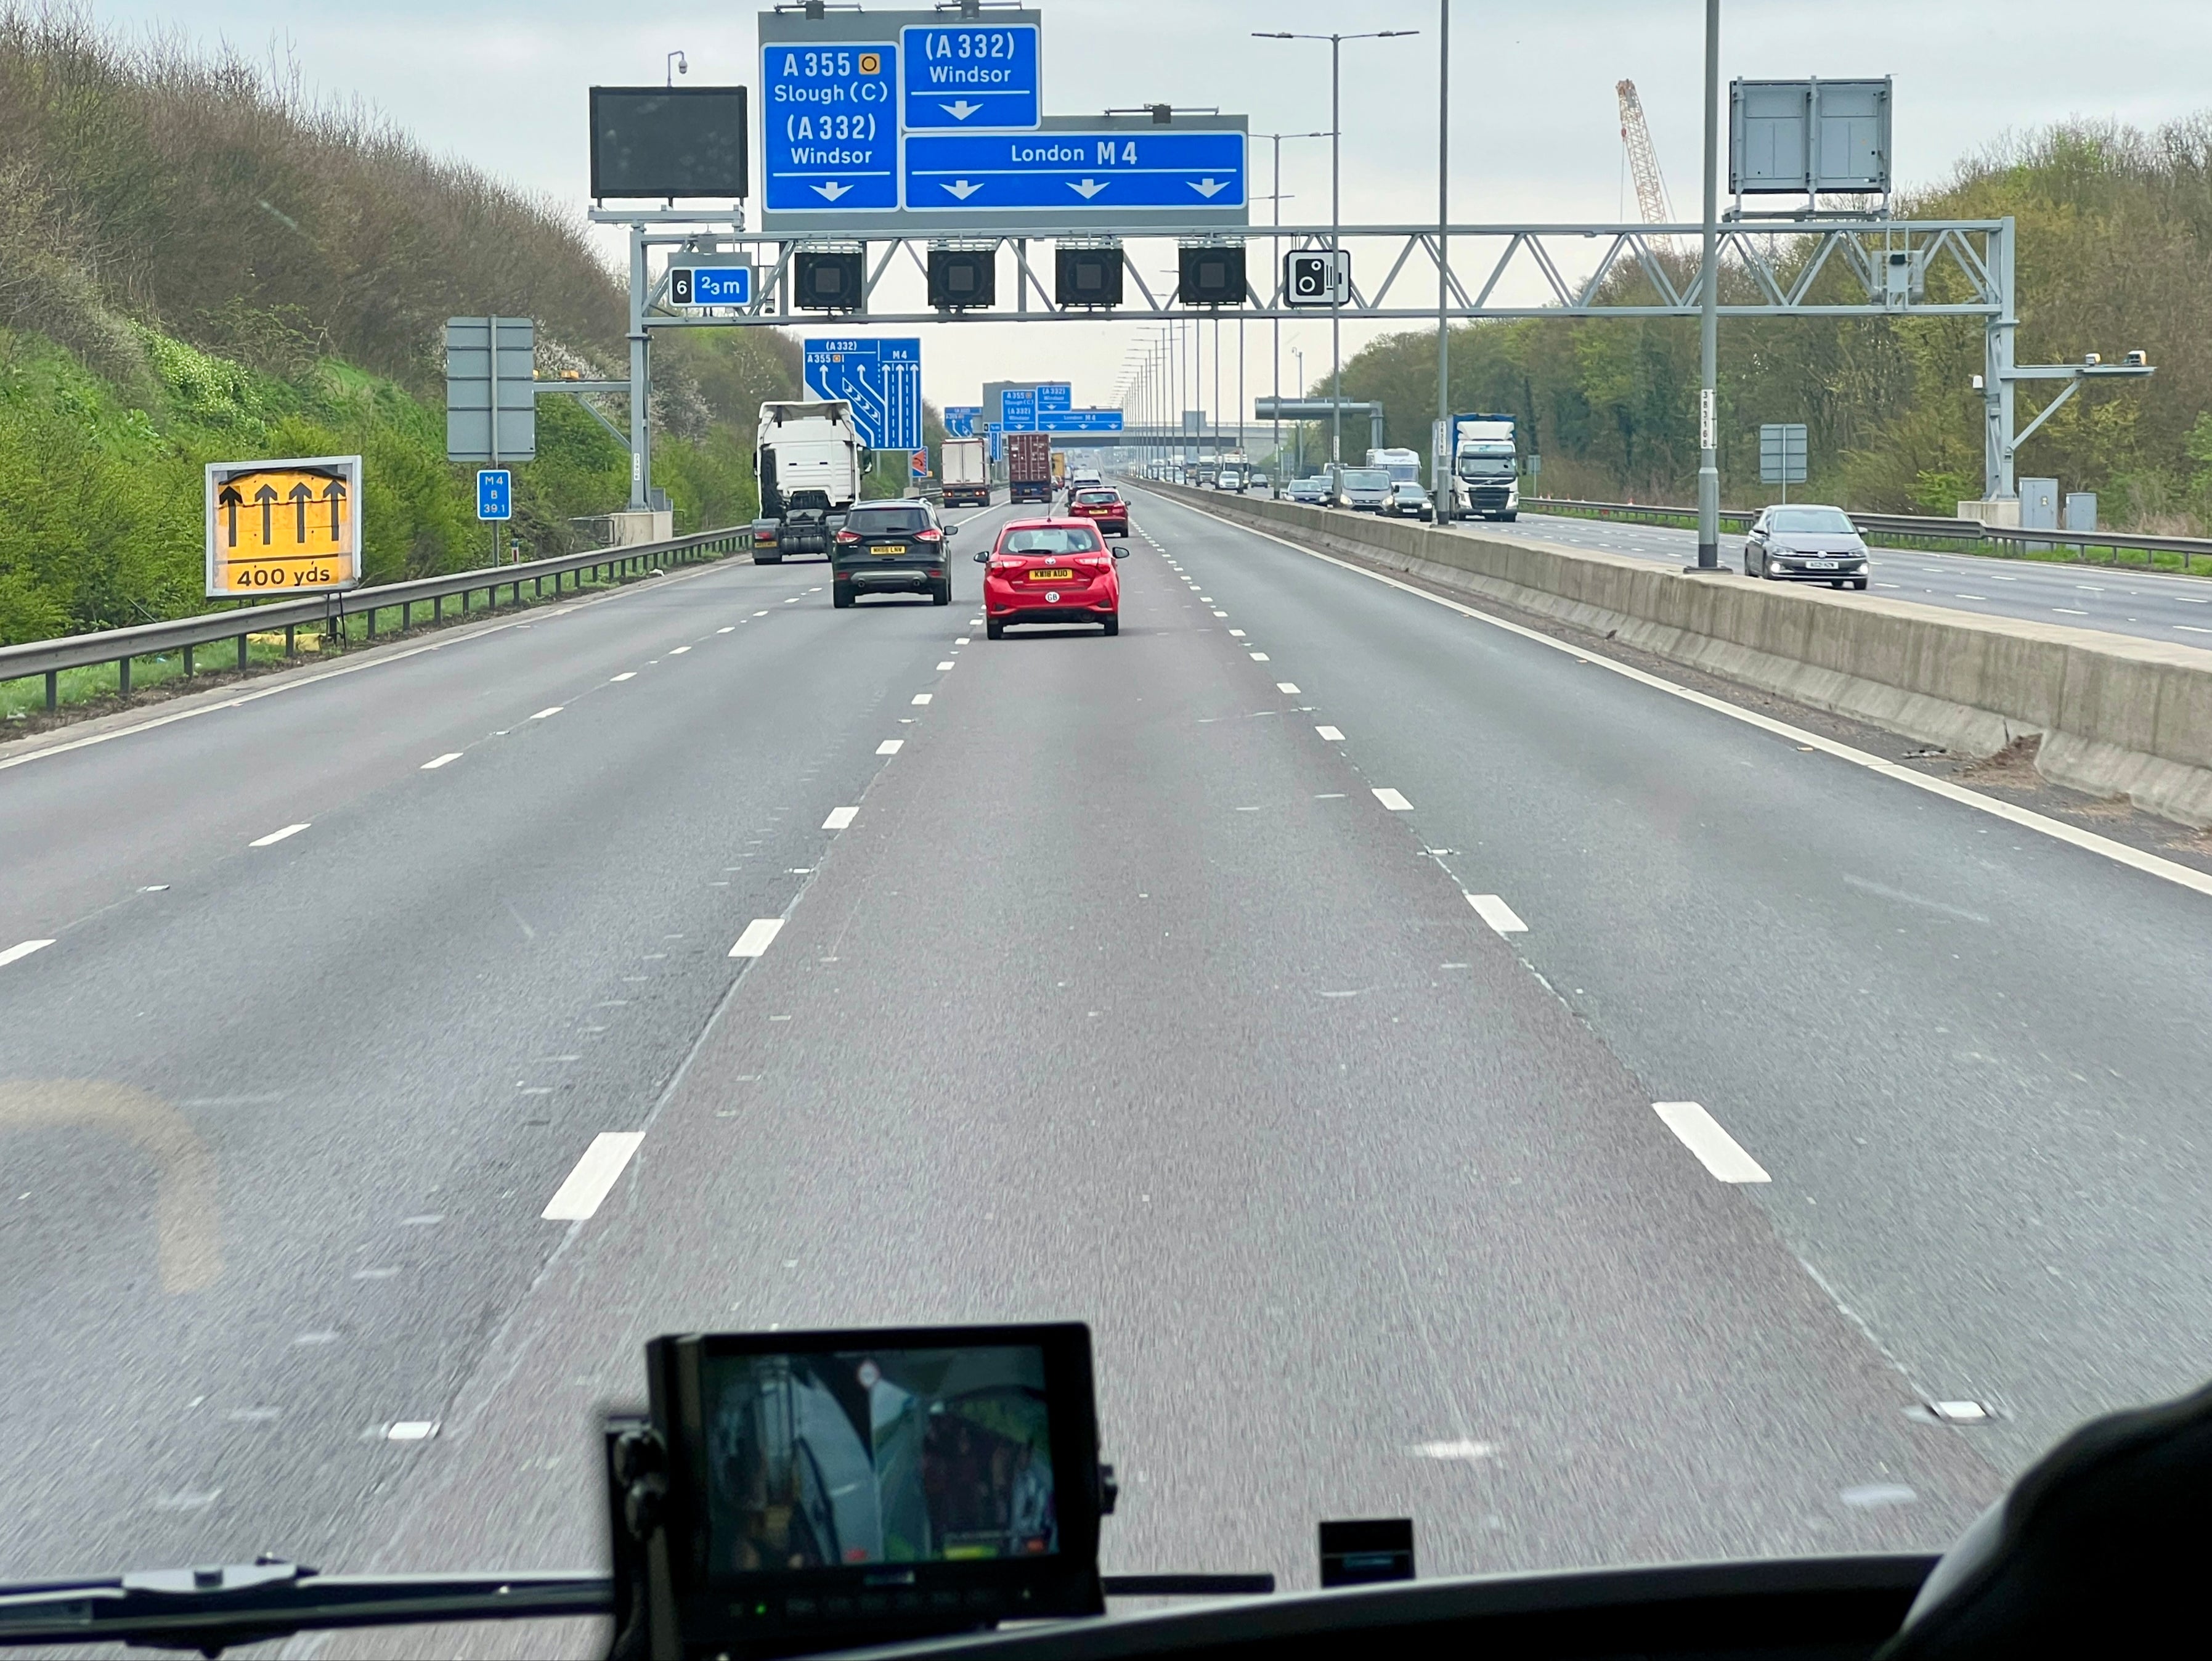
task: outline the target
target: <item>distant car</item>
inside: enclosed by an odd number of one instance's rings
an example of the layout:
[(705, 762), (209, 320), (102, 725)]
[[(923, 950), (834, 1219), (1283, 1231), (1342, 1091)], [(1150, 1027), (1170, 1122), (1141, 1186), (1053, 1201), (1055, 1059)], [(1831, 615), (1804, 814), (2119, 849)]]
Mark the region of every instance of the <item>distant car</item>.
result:
[(1760, 513), (1747, 537), (1744, 555), (1744, 573), (1764, 579), (1829, 582), (1833, 587), (1864, 590), (1869, 587), (1869, 551), (1851, 519), (1839, 507), (1793, 503), (1770, 507)]
[(946, 545), (955, 529), (942, 526), (933, 508), (926, 500), (868, 501), (853, 505), (831, 544), (832, 604), (837, 609), (850, 608), (864, 593), (924, 593), (939, 606), (951, 604), (951, 588)]
[(992, 551), (974, 556), (986, 566), (984, 586), (987, 636), (1000, 640), (1009, 624), (1097, 623), (1108, 636), (1118, 635), (1118, 578), (1113, 561), (1126, 556), (1127, 549), (1109, 550), (1095, 522), (1088, 519), (1021, 520), (1004, 526)]
[(1394, 483), (1385, 467), (1344, 466), (1334, 468), (1328, 505), (1355, 511), (1382, 513), (1389, 504)]
[(1418, 482), (1401, 480), (1393, 483), (1388, 501), (1382, 510), (1385, 515), (1394, 517), (1413, 517), (1426, 521), (1433, 519), (1433, 509), (1425, 490)]
[(1329, 482), (1325, 477), (1314, 476), (1291, 480), (1285, 490), (1288, 500), (1310, 505), (1326, 505), (1329, 494)]
[(1097, 524), (1103, 535), (1127, 537), (1129, 532), (1127, 506), (1116, 490), (1103, 486), (1079, 488), (1073, 492), (1067, 515), (1071, 518), (1088, 518)]

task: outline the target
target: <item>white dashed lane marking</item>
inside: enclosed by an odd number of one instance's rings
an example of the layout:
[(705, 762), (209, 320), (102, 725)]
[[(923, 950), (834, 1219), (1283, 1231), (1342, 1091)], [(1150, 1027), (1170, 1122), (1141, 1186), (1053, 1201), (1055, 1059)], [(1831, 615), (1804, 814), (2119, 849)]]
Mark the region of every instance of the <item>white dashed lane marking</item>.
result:
[(1728, 1134), (1700, 1104), (1694, 1102), (1661, 1102), (1653, 1104), (1655, 1111), (1716, 1178), (1727, 1183), (1765, 1183), (1771, 1180), (1768, 1173)]
[(611, 678), (612, 683), (619, 683), (627, 681), (635, 678), (636, 672), (623, 672)]
[(433, 770), (440, 769), (461, 757), (463, 752), (447, 752), (421, 764), (420, 770)]
[(1300, 691), (1299, 687), (1295, 684), (1279, 681), (1277, 684), (1279, 692), (1290, 695), (1297, 695)]
[(562, 712), (564, 706), (551, 706), (534, 713), (529, 719), (535, 721), (544, 720)]
[(1390, 812), (1411, 812), (1413, 805), (1401, 793), (1392, 787), (1373, 788), (1372, 794), (1380, 803)]
[(1325, 741), (1336, 742), (1344, 740), (1344, 734), (1338, 727), (1329, 725), (1319, 725), (1314, 729)]
[(249, 846), (255, 848), (265, 847), (284, 840), (309, 828), (312, 822), (300, 822), (282, 828), (251, 842)]
[(1514, 933), (1527, 932), (1527, 925), (1500, 897), (1495, 895), (1468, 893), (1467, 897), (1471, 906), (1492, 929), (1502, 935)]
[(750, 921), (727, 954), (732, 958), (757, 958), (762, 957), (780, 932), (784, 922), (782, 918), (760, 918)]
[(27, 940), (0, 952), (0, 967), (15, 963), (56, 943), (52, 939)]
[(914, 696), (911, 700), (912, 704), (917, 706), (923, 706), (930, 704), (933, 696), (929, 693), (920, 693)]
[(544, 1220), (580, 1221), (592, 1217), (644, 1140), (642, 1132), (606, 1132), (598, 1135), (540, 1215)]
[(825, 820), (822, 827), (824, 830), (842, 830), (851, 826), (858, 812), (857, 806), (845, 806), (833, 809)]
[(876, 754), (879, 756), (890, 756), (898, 754), (905, 740), (892, 739), (881, 741), (876, 750)]

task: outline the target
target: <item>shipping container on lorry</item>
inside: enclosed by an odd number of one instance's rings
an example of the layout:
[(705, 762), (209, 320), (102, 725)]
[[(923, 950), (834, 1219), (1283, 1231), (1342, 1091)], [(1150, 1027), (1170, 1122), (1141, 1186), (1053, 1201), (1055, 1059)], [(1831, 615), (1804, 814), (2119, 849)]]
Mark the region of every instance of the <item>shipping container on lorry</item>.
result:
[(1466, 413), (1453, 416), (1452, 471), (1453, 512), (1459, 515), (1476, 515), (1510, 521), (1517, 518), (1518, 465), (1516, 417), (1509, 413)]
[(759, 406), (756, 461), (761, 519), (756, 527), (754, 557), (758, 563), (778, 563), (787, 555), (830, 552), (830, 540), (861, 491), (861, 447), (848, 404), (840, 400), (764, 403)]
[(1003, 440), (1006, 455), (1011, 502), (1049, 502), (1053, 497), (1054, 479), (1049, 435), (1037, 433), (1005, 434)]
[(985, 441), (980, 439), (949, 437), (943, 441), (940, 454), (943, 499), (946, 505), (989, 506), (991, 500)]

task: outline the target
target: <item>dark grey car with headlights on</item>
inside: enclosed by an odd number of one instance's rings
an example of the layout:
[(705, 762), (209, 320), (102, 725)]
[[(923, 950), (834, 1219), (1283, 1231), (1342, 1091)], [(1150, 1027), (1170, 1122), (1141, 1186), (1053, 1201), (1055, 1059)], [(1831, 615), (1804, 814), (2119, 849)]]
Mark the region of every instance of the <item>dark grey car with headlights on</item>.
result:
[(1802, 504), (1771, 506), (1760, 513), (1747, 537), (1744, 555), (1745, 575), (1767, 579), (1829, 582), (1833, 587), (1865, 590), (1869, 585), (1869, 550), (1852, 520), (1842, 509), (1831, 506)]

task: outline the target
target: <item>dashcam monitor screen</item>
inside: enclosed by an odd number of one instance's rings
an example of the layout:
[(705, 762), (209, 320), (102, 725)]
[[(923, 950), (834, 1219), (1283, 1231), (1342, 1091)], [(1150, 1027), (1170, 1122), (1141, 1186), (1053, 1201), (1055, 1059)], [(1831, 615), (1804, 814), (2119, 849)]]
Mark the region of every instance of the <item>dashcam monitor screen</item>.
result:
[(1043, 1349), (1025, 1346), (708, 1357), (702, 1368), (711, 1577), (877, 1564), (1035, 1558), (1060, 1551)]

